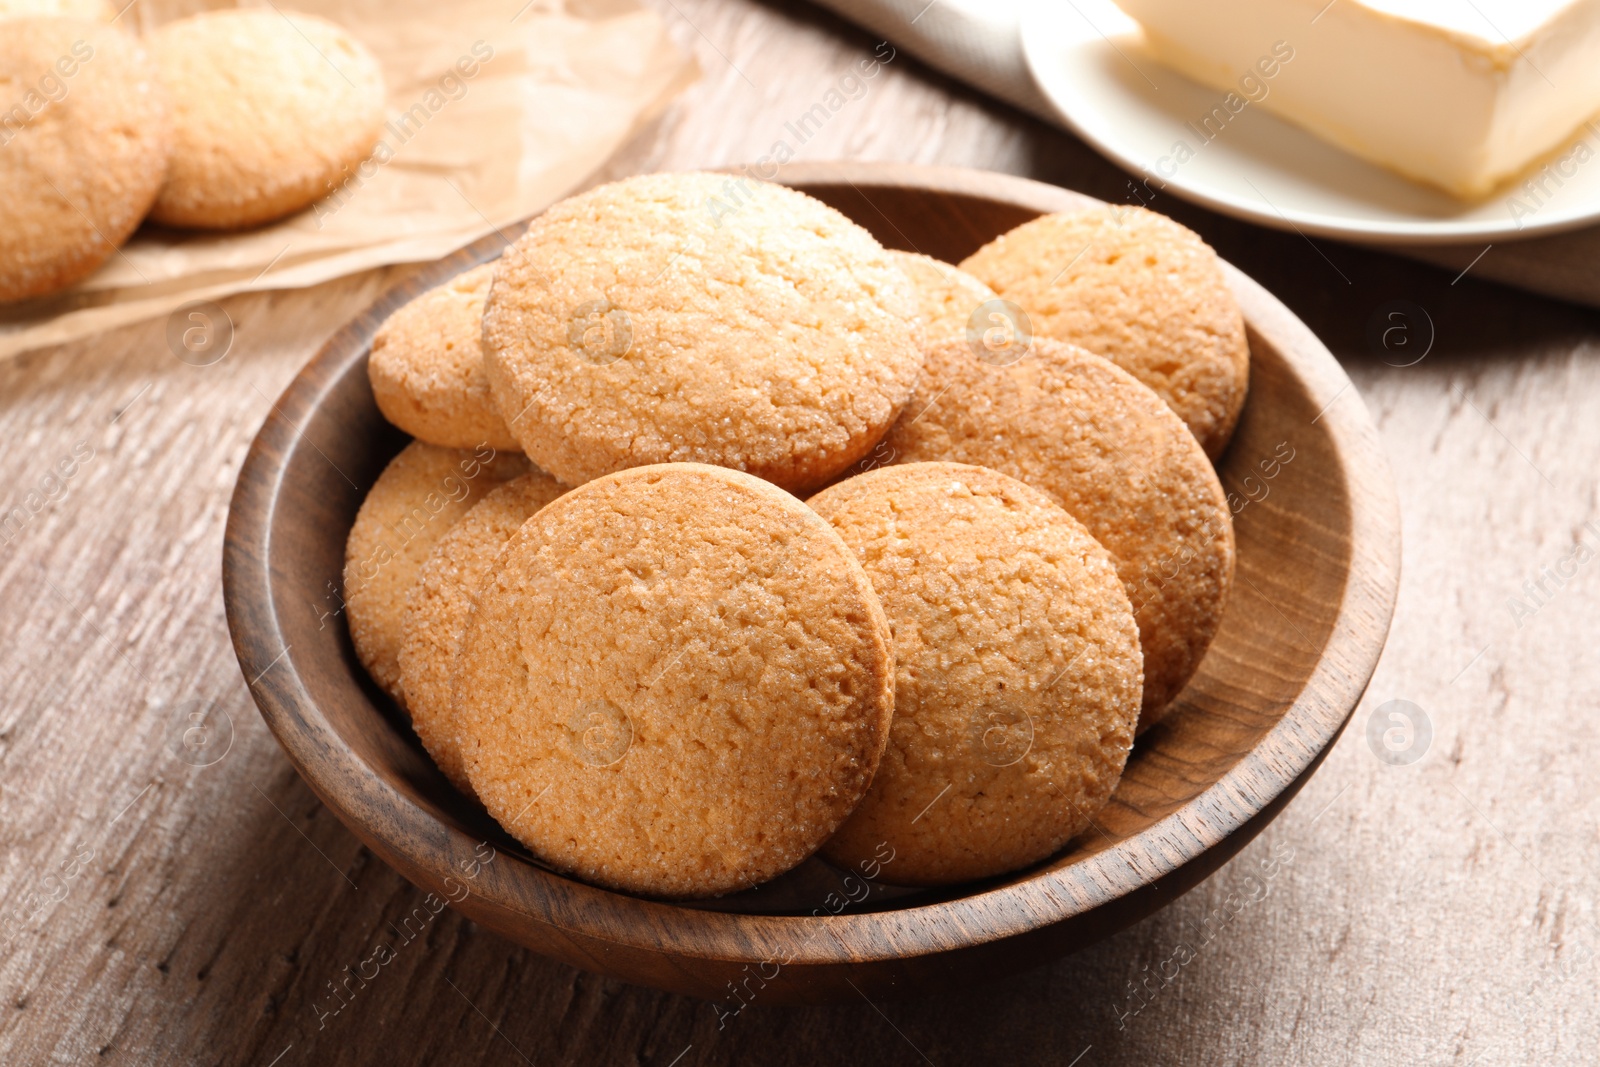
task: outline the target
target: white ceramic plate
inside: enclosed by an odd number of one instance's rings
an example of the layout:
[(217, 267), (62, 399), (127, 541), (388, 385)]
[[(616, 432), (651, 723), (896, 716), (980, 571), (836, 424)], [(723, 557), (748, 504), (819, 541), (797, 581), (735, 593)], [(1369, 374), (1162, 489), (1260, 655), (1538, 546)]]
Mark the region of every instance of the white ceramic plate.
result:
[[(1457, 243), (1514, 239), (1565, 230), (1600, 220), (1600, 158), (1574, 168), (1575, 173), (1535, 197), (1516, 183), (1476, 203), (1465, 203), (1362, 160), (1258, 108), (1249, 105), (1207, 142), (1190, 125), (1219, 105), (1224, 94), (1194, 82), (1151, 59), (1143, 50), (1139, 27), (1109, 0), (1041, 0), (1025, 5), (1021, 28), (1024, 51), (1034, 79), (1067, 123), (1091, 145), (1137, 175), (1129, 200), (1148, 176), (1150, 190), (1172, 193), (1215, 210), (1277, 228), (1372, 243)], [(1195, 151), (1181, 166), (1173, 160), (1173, 147), (1180, 140)], [(1582, 135), (1600, 157), (1600, 139), (1591, 128)]]

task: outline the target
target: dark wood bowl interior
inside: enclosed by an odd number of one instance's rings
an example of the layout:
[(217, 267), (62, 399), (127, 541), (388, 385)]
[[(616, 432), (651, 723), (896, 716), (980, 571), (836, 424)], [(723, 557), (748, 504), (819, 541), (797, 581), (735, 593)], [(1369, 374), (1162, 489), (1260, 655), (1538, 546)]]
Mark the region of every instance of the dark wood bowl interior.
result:
[[(276, 402), (241, 471), (228, 524), (224, 576), (229, 623), (242, 669), (267, 722), (313, 790), (377, 854), (418, 885), (446, 896), (467, 915), (511, 939), (589, 970), (708, 997), (750, 996), (755, 981), (765, 1001), (826, 999), (855, 993), (923, 991), (1023, 967), (1105, 936), (1165, 904), (1223, 864), (1281, 809), (1325, 754), (1359, 699), (1383, 646), (1398, 584), (1399, 520), (1392, 482), (1370, 420), (1336, 361), (1304, 326), (1257, 284), (1228, 267), (1246, 315), (1252, 351), (1251, 393), (1238, 429), (1217, 469), (1235, 503), (1239, 569), (1228, 614), (1200, 670), (1166, 719), (1140, 739), (1116, 794), (1091, 830), (1046, 863), (1002, 879), (944, 890), (908, 890), (851, 879), (816, 859), (767, 886), (718, 900), (683, 905), (639, 899), (585, 885), (544, 869), (476, 806), (452, 790), (421, 749), (403, 716), (358, 667), (339, 609), (344, 540), (365, 492), (407, 438), (377, 413), (364, 370), (372, 332), (391, 311), (429, 286), (498, 254), (504, 238), (494, 235), (422, 271), (332, 338)], [(1094, 201), (1039, 183), (975, 171), (862, 164), (787, 167), (780, 180), (820, 197), (867, 227), (885, 244), (957, 262), (990, 238), (1043, 212), (1095, 205)], [(486, 841), (496, 860), (474, 867)]]

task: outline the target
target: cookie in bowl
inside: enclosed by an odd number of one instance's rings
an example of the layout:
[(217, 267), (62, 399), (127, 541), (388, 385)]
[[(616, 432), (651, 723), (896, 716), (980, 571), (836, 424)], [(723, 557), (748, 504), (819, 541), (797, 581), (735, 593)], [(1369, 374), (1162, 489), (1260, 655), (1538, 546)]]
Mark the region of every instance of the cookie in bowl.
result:
[(517, 453), (501, 453), (486, 445), (476, 450), (446, 449), (415, 441), (394, 457), (369, 491), (348, 534), (343, 575), (343, 596), (351, 639), (358, 658), (376, 683), (403, 707), (405, 703), (399, 662), (406, 606), (419, 571), (435, 544), (470, 510), (474, 503), (499, 483), (528, 472), (527, 459)]
[(870, 233), (818, 200), (782, 186), (712, 174), (649, 174), (598, 187), (549, 208), (502, 257), (484, 314), (485, 364), (496, 403), (530, 460), (571, 486), (629, 467), (676, 461), (704, 462), (742, 470), (796, 492), (823, 485), (870, 451), (904, 406), (921, 365), (910, 282)]
[(426, 292), (393, 313), (375, 332), (367, 369), (374, 397), (385, 418), (417, 439), (448, 448), (472, 448), (485, 441), (498, 450), (521, 450), (495, 406), (484, 369), (481, 339), (483, 309), (493, 275), (494, 263), (477, 266)]
[(1082, 349), (1035, 337), (1027, 347), (996, 358), (991, 350), (958, 337), (929, 346), (923, 376), (908, 412), (884, 440), (895, 463), (942, 460), (992, 467), (1049, 494), (1112, 554), (1138, 621), (1144, 661), (1141, 731), (1156, 723), (1198, 667), (1222, 620), (1233, 577), (1234, 541), (1230, 509), (1214, 469), (1187, 428), (1157, 395), (1113, 363)]
[(1047, 495), (992, 469), (936, 461), (886, 467), (838, 483), (808, 501), (857, 554), (892, 626), (896, 669), (895, 716), (883, 761), (865, 799), (823, 851), (847, 871), (890, 854), (880, 877), (896, 884), (944, 885), (991, 877), (1044, 860), (1085, 829), (1113, 792), (1129, 753), (1141, 703), (1142, 659), (1134, 616), (1111, 557), (1087, 531)]
[(1179, 415), (1211, 458), (1219, 456), (1232, 436), (1248, 388), (1249, 352), (1242, 315), (1216, 254), (1198, 235), (1163, 215), (1135, 207), (1105, 208), (1043, 215), (992, 240), (960, 265), (1023, 309), (1035, 334), (1081, 347), (1109, 359), (1157, 393)]
[(467, 625), (455, 681), (455, 712), (467, 777), (489, 814), (545, 863), (597, 885), (644, 895), (681, 898), (720, 895), (767, 881), (809, 857), (856, 807), (877, 769), (893, 711), (894, 679), (887, 620), (860, 564), (828, 522), (776, 486), (737, 471), (697, 463), (639, 467), (588, 482), (538, 510), (507, 543)]
[(892, 255), (911, 280), (916, 299), (918, 317), (924, 331), (925, 341), (965, 332), (971, 324), (973, 317), (983, 305), (997, 298), (997, 294), (981, 281), (959, 267), (920, 253), (893, 251)]
[(533, 470), (495, 487), (485, 495), (434, 545), (418, 574), (407, 601), (398, 658), (401, 688), (413, 728), (430, 756), (458, 791), (473, 795), (460, 753), (459, 736), (454, 714), (453, 681), (466, 625), (479, 593), (494, 572), (502, 548), (531, 516), (566, 490), (542, 471)]

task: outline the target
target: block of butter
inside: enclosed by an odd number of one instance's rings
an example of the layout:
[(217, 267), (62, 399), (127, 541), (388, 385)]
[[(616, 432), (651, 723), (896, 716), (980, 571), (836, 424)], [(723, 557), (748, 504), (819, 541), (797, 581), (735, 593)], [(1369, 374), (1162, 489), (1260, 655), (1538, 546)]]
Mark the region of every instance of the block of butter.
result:
[(1600, 110), (1600, 0), (1218, 0), (1116, 0), (1141, 25), (1156, 59), (1213, 88), (1237, 92), (1242, 79), (1269, 65), (1276, 76), (1260, 106), (1361, 157), (1468, 199), (1479, 197), (1565, 143)]

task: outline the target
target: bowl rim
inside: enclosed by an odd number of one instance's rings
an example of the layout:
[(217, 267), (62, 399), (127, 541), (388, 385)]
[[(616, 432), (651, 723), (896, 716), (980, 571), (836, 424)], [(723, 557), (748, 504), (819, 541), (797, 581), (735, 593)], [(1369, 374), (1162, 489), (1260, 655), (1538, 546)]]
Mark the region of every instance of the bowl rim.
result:
[[(1381, 654), (1398, 592), (1400, 556), (1399, 500), (1376, 429), (1341, 365), (1307, 327), (1261, 285), (1223, 261), (1251, 332), (1281, 350), (1299, 353), (1293, 369), (1327, 426), (1350, 498), (1350, 564), (1333, 627), (1314, 669), (1276, 725), (1207, 789), (1142, 830), (1065, 867), (1041, 870), (970, 894), (883, 910), (807, 916), (763, 915), (683, 906), (609, 891), (519, 861), (520, 876), (479, 879), (471, 891), (491, 906), (600, 943), (673, 956), (756, 963), (782, 957), (785, 965), (826, 966), (903, 959), (992, 943), (1072, 919), (1131, 894), (1194, 861), (1291, 793), (1331, 746), (1356, 708)], [(227, 522), (223, 561), (224, 601), (239, 666), (263, 717), (303, 780), (342, 820), (413, 880), (412, 866), (437, 884), (457, 873), (454, 861), (473, 855), (474, 836), (447, 823), (371, 771), (323, 716), (305, 685), (280, 627), (269, 554), (273, 516), (305, 417), (315, 411), (355, 361), (365, 360), (371, 333), (399, 301), (497, 254), (523, 226), (493, 233), (398, 285), (335, 333), (295, 376), (271, 407), (240, 468)], [(850, 162), (788, 164), (776, 180), (798, 187), (850, 185), (871, 204), (865, 190), (913, 186), (935, 193), (1008, 201), (1042, 213), (1100, 205), (1104, 202), (1028, 179), (965, 168)]]

